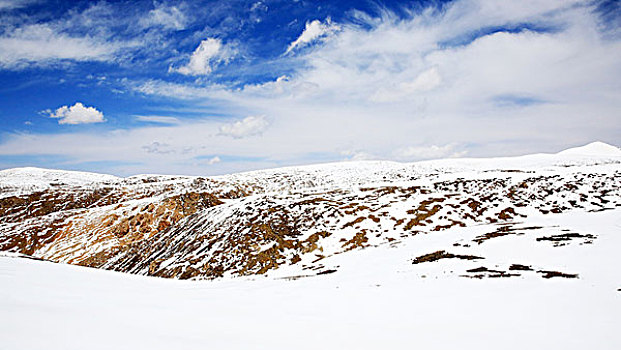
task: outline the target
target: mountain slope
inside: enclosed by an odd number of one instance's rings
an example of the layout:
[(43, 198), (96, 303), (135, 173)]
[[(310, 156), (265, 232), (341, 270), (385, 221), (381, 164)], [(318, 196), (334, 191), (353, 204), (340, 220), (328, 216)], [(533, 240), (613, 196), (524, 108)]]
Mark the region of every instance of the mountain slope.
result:
[[(234, 279), (222, 278), (211, 281), (184, 281), (153, 278), (68, 265), (0, 256), (0, 336), (2, 349), (166, 349), (344, 349), (410, 349), (418, 347), (448, 349), (620, 349), (621, 279), (617, 268), (621, 265), (620, 209), (595, 212), (576, 210), (558, 214), (538, 214), (530, 224), (549, 227), (559, 225), (572, 231), (598, 235), (593, 244), (581, 245), (576, 241), (558, 248), (550, 241), (537, 241), (528, 230), (523, 236), (509, 235), (472, 245), (467, 252), (487, 257), (482, 260), (443, 259), (435, 262), (412, 264), (413, 259), (428, 252), (446, 248), (455, 253), (463, 253), (450, 244), (458, 239), (471, 240), (495, 224), (452, 229), (406, 239), (396, 247), (382, 245), (376, 248), (358, 249), (324, 259), (336, 272), (308, 278), (293, 278), (298, 272), (296, 265), (285, 265), (269, 272), (270, 276), (246, 276)], [(536, 270), (555, 268), (567, 273), (579, 273), (579, 278), (543, 278), (537, 271), (519, 271), (520, 277), (479, 279), (460, 277), (465, 270), (483, 267), (499, 270), (516, 263), (527, 264)]]
[[(405, 244), (419, 244), (423, 249), (410, 262), (424, 266), (439, 260), (463, 260), (471, 264), (455, 273), (470, 278), (513, 277), (532, 274), (546, 278), (577, 278), (581, 271), (561, 271), (559, 266), (532, 266), (530, 261), (502, 262), (489, 246), (501, 251), (503, 243), (517, 237), (529, 247), (549, 246), (557, 251), (577, 246), (586, 249), (600, 239), (598, 232), (577, 231), (554, 222), (560, 213), (614, 211), (621, 207), (621, 156), (618, 148), (600, 143), (594, 144), (558, 153), (494, 159), (454, 159), (405, 164), (390, 162), (353, 162), (277, 169), (206, 178), (199, 177), (142, 175), (123, 179), (104, 175), (31, 169), (13, 169), (0, 172), (0, 250), (29, 255), (48, 260), (145, 275), (183, 279), (197, 279), (270, 273), (292, 278), (333, 273), (342, 267), (332, 262), (340, 255), (366, 248), (399, 247)], [(424, 242), (427, 236), (452, 238), (440, 245), (431, 247)], [(549, 217), (548, 224), (533, 224), (538, 220)]]

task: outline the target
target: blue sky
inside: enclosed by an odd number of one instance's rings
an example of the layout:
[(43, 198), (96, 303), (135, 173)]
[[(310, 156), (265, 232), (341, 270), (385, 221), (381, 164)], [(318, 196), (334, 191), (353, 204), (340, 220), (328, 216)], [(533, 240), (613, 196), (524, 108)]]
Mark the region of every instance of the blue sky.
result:
[(533, 152), (551, 152), (597, 140), (619, 145), (621, 138), (621, 59), (620, 4), (616, 1), (540, 0), (505, 2), (482, 0), (431, 1), (78, 1), (0, 0), (0, 168), (31, 166), (104, 172), (122, 175), (145, 173), (217, 174), (281, 166), (347, 160), (382, 159), (404, 161), (449, 157), (515, 155)]

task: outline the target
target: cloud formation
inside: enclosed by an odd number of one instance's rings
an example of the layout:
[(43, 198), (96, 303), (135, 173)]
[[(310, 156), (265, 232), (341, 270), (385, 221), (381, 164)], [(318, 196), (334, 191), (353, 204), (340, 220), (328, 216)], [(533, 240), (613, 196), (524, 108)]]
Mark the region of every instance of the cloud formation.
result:
[[(162, 65), (162, 75), (123, 80), (119, 85), (150, 104), (141, 121), (150, 122), (99, 134), (84, 132), (57, 134), (12, 133), (6, 136), (0, 146), (0, 155), (58, 154), (78, 162), (123, 162), (127, 165), (115, 173), (155, 172), (204, 173), (240, 171), (272, 166), (370, 158), (410, 161), (438, 157), (515, 155), (536, 152), (552, 152), (597, 140), (614, 143), (621, 139), (618, 112), (621, 108), (619, 79), (621, 42), (605, 33), (591, 3), (569, 0), (527, 0), (498, 4), (491, 0), (455, 0), (438, 9), (414, 10), (402, 17), (384, 10), (375, 17), (354, 11), (352, 20), (330, 24), (339, 28), (327, 35), (322, 28), (328, 22), (309, 22), (303, 34), (290, 45), (285, 39), (274, 52), (274, 60), (266, 63), (255, 58), (246, 63), (244, 54), (224, 67), (221, 55), (226, 46), (220, 39), (205, 39), (180, 69), (193, 78), (164, 74), (177, 53)], [(183, 46), (205, 36), (232, 39), (206, 30), (185, 39)], [(226, 160), (211, 166), (204, 161), (216, 155)], [(258, 79), (246, 79), (247, 71), (266, 73)], [(161, 116), (171, 111), (180, 118), (178, 123)], [(313, 50), (301, 50), (307, 45), (313, 45)], [(181, 109), (193, 110), (186, 115)]]
[(0, 10), (10, 10), (28, 6), (32, 4), (37, 2), (39, 0), (0, 0)]
[(226, 62), (234, 56), (234, 49), (224, 45), (220, 39), (214, 38), (207, 38), (201, 42), (192, 54), (187, 64), (176, 69), (172, 69), (172, 70), (185, 75), (206, 75), (210, 74), (215, 66), (223, 62)]
[(206, 162), (207, 165), (213, 165), (217, 163), (221, 162), (221, 161), (220, 157), (216, 156), (213, 157), (206, 160)]
[(123, 45), (113, 42), (103, 42), (90, 36), (72, 36), (58, 31), (49, 25), (45, 24), (33, 24), (14, 29), (0, 37), (0, 68), (8, 69), (23, 68), (33, 64), (48, 64), (62, 60), (89, 61), (102, 61), (111, 59), (114, 53), (121, 49)]
[(138, 121), (151, 123), (166, 124), (179, 124), (180, 122), (181, 121), (177, 118), (168, 116), (150, 116), (152, 115), (147, 116), (139, 115), (134, 118)]
[(145, 27), (159, 26), (166, 29), (183, 30), (187, 24), (188, 20), (185, 14), (176, 6), (163, 6), (163, 5), (152, 10), (144, 17), (140, 19), (140, 24)]
[(324, 38), (333, 34), (339, 30), (341, 27), (333, 23), (330, 18), (326, 18), (325, 24), (318, 20), (314, 20), (306, 23), (305, 28), (301, 35), (294, 41), (290, 43), (285, 53), (286, 54), (290, 53), (295, 49), (303, 47), (319, 39)]
[(413, 97), (418, 93), (421, 93), (432, 90), (437, 87), (442, 83), (442, 79), (436, 66), (421, 72), (413, 81), (403, 81), (397, 84), (390, 86), (385, 86), (379, 87), (375, 93), (371, 96), (371, 100), (379, 102), (393, 102)]
[(105, 121), (103, 113), (92, 107), (85, 107), (82, 103), (78, 102), (71, 106), (63, 106), (59, 108), (54, 112), (49, 113), (49, 118), (59, 118), (58, 124), (85, 124), (106, 122)]
[(461, 157), (467, 154), (467, 151), (457, 149), (457, 145), (453, 144), (448, 144), (440, 146), (435, 145), (425, 146), (411, 146), (399, 149), (395, 151), (395, 156), (400, 160), (412, 161), (417, 160), (448, 158), (454, 158)]
[[(320, 154), (333, 156), (324, 159), (342, 159), (343, 150), (357, 150), (347, 157), (359, 154), (379, 159), (414, 160), (443, 157), (513, 155), (550, 150), (554, 151), (600, 138), (612, 142), (620, 136), (621, 128), (616, 121), (620, 102), (611, 97), (620, 92), (613, 73), (621, 69), (618, 53), (621, 48), (619, 41), (606, 39), (599, 31), (600, 27), (591, 7), (578, 1), (517, 2), (501, 8), (483, 0), (461, 0), (450, 4), (442, 11), (425, 11), (414, 13), (410, 19), (402, 19), (388, 12), (376, 18), (358, 14), (357, 24), (342, 23), (329, 40), (309, 51), (302, 51), (288, 62), (295, 70), (275, 80), (234, 89), (212, 85), (183, 85), (152, 81), (149, 90), (142, 86), (140, 91), (175, 98), (216, 99), (258, 115), (269, 115), (272, 122), (270, 133), (250, 150), (230, 147), (249, 156), (271, 155), (285, 160)], [(275, 144), (288, 144), (287, 148), (273, 148)]]
[(220, 135), (229, 136), (235, 138), (242, 138), (260, 134), (263, 133), (269, 124), (265, 118), (261, 116), (250, 116), (238, 121), (220, 126)]

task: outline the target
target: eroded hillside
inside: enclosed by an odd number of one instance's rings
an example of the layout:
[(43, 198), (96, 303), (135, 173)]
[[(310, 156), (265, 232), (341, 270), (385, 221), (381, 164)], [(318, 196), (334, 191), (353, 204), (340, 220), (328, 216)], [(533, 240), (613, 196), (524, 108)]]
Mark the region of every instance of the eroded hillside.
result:
[(559, 154), (483, 160), (451, 160), (406, 164), (383, 162), (344, 163), (271, 170), (217, 177), (143, 176), (120, 178), (102, 175), (23, 168), (0, 172), (0, 250), (19, 253), (53, 261), (168, 278), (213, 278), (228, 275), (264, 274), (283, 266), (291, 267), (297, 277), (335, 272), (339, 267), (326, 263), (330, 257), (356, 250), (386, 245), (398, 247), (402, 241), (472, 227), (477, 231), (475, 237), (455, 236), (447, 246), (412, 257), (412, 263), (421, 264), (446, 259), (464, 259), (489, 264), (458, 272), (465, 277), (512, 277), (531, 271), (545, 278), (578, 276), (548, 267), (533, 267), (523, 262), (500, 268), (475, 249), (508, 236), (522, 236), (536, 244), (548, 244), (558, 249), (571, 245), (589, 245), (598, 239), (596, 234), (572, 231), (559, 225), (529, 225), (529, 217), (549, 216), (572, 211), (603, 211), (621, 207), (621, 156), (612, 147), (610, 152), (591, 154), (577, 150)]

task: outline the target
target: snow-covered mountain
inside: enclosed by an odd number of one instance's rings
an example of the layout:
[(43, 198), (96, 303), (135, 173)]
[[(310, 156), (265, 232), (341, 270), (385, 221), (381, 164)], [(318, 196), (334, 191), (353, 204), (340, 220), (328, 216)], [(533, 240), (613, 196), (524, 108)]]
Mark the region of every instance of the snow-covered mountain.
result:
[[(205, 349), (319, 349), (405, 349), (420, 348), (549, 349), (620, 348), (621, 254), (621, 150), (608, 144), (596, 143), (558, 153), (494, 159), (453, 159), (404, 164), (389, 162), (353, 162), (278, 169), (214, 177), (144, 175), (125, 178), (104, 175), (28, 168), (0, 171), (0, 349)], [(71, 264), (100, 268), (89, 270)]]
[[(334, 273), (340, 269), (336, 257), (356, 250), (386, 246), (400, 249), (406, 242), (415, 246), (410, 261), (422, 268), (437, 260), (458, 259), (469, 261), (469, 265), (452, 273), (471, 278), (514, 277), (531, 274), (547, 278), (561, 277), (576, 278), (582, 274), (578, 267), (572, 269), (524, 258), (531, 252), (516, 252), (514, 261), (508, 261), (506, 255), (496, 253), (521, 242), (526, 250), (550, 246), (555, 253), (578, 245), (586, 251), (601, 238), (596, 229), (577, 231), (554, 219), (561, 213), (594, 213), (609, 210), (619, 211), (621, 206), (621, 149), (597, 142), (555, 154), (540, 154), (508, 158), (439, 160), (406, 164), (391, 162), (351, 162), (276, 169), (213, 177), (143, 175), (126, 178), (88, 173), (25, 168), (0, 171), (0, 250), (60, 262), (137, 274), (182, 279), (210, 279), (218, 277), (263, 274), (293, 278)], [(430, 237), (445, 238), (442, 244), (428, 244)]]

